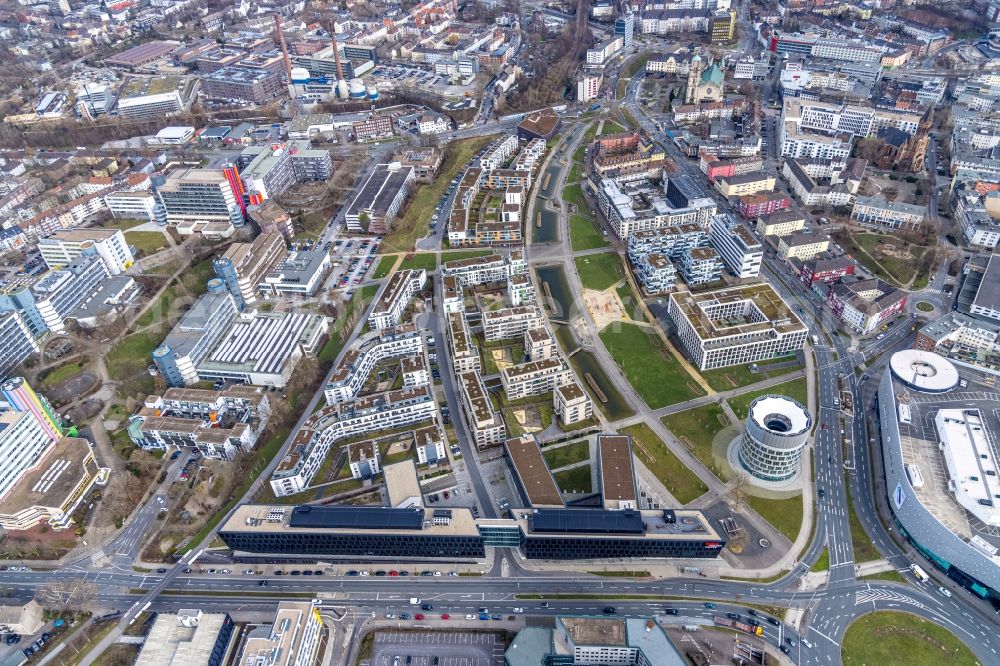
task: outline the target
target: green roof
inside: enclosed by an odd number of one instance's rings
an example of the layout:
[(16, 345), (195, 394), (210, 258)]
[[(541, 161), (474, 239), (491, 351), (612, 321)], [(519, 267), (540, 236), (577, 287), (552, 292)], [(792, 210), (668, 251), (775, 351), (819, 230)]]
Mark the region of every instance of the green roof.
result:
[(724, 83), (724, 72), (714, 64), (704, 71), (701, 76), (701, 82), (702, 84), (710, 82), (720, 86)]

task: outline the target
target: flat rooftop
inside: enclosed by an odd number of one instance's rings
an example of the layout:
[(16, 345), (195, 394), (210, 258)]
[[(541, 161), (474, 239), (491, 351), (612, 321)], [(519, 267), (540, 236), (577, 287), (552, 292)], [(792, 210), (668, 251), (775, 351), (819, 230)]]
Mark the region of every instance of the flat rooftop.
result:
[(385, 216), (399, 192), (404, 186), (413, 172), (413, 167), (405, 166), (398, 168), (390, 168), (390, 164), (378, 164), (350, 205), (347, 214), (352, 215), (359, 215), (364, 211), (372, 211), (376, 217)]
[(623, 435), (598, 435), (598, 442), (602, 494), (605, 508), (621, 508), (623, 504), (635, 507), (637, 499), (635, 485), (630, 437)]
[(410, 459), (403, 461), (383, 466), (382, 469), (390, 506), (396, 508), (403, 507), (407, 502), (411, 502), (416, 497), (415, 506), (422, 506), (422, 494), (414, 461)]
[(942, 409), (936, 414), (935, 423), (939, 438), (943, 446), (942, 452), (949, 478), (949, 484), (954, 487), (955, 498), (962, 506), (988, 526), (1000, 527), (1000, 513), (996, 506), (1000, 496), (1000, 480), (998, 476), (996, 450), (988, 435), (985, 421), (978, 409)]
[(593, 539), (610, 538), (633, 538), (679, 540), (692, 539), (723, 540), (700, 511), (690, 510), (676, 510), (671, 512), (676, 522), (668, 522), (664, 510), (629, 510), (539, 508), (534, 510), (514, 510), (515, 520), (526, 534), (543, 535), (550, 538), (578, 538), (581, 534)]
[(751, 337), (784, 334), (807, 329), (775, 290), (769, 284), (760, 283), (696, 293), (684, 292), (670, 294), (671, 302), (690, 324), (703, 342), (722, 342), (730, 338), (739, 339), (741, 343), (748, 343)]
[(561, 494), (536, 442), (533, 437), (520, 437), (506, 440), (505, 450), (529, 502), (533, 506), (564, 506)]
[(565, 617), (560, 620), (575, 645), (586, 646), (614, 646), (623, 647), (628, 645), (626, 627), (625, 619), (586, 618), (577, 618)]
[(246, 504), (238, 507), (221, 528), (220, 532), (236, 533), (243, 532), (255, 533), (362, 534), (387, 531), (400, 536), (465, 535), (478, 536), (478, 532), (470, 510), (466, 508), (451, 508), (451, 519), (448, 524), (425, 524), (433, 519), (434, 510), (418, 508), (397, 509), (385, 507), (357, 506), (320, 506), (304, 505), (294, 506)]
[(99, 467), (93, 460), (88, 461), (92, 454), (90, 443), (86, 439), (65, 437), (49, 447), (32, 467), (21, 478), (3, 498), (0, 510), (3, 514), (12, 515), (33, 507), (61, 507), (79, 485), (98, 473)]

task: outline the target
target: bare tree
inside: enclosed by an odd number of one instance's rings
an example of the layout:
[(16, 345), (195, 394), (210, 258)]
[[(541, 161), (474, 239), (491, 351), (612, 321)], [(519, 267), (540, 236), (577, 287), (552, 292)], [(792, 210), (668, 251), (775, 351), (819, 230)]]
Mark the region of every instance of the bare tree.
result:
[(729, 491), (729, 501), (734, 510), (739, 511), (745, 506), (751, 485), (750, 479), (747, 473), (740, 471), (733, 481)]
[(72, 610), (83, 610), (89, 608), (98, 591), (96, 584), (87, 581), (81, 578), (71, 578), (51, 577), (36, 593), (36, 601), (45, 608), (61, 613)]

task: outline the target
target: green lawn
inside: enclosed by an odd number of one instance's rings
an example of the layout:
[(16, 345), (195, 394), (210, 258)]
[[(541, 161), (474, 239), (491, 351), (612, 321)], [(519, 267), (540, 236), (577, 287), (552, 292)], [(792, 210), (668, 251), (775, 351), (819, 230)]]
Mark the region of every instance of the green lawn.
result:
[[(344, 330), (350, 317), (339, 317), (330, 327), (329, 338), (317, 356), (320, 363), (325, 367), (333, 363), (343, 347), (346, 338), (350, 332)], [(363, 311), (378, 292), (380, 285), (370, 284), (357, 291), (355, 291), (347, 305), (345, 312), (350, 313), (356, 310)]]
[(613, 120), (606, 120), (600, 132), (600, 136), (604, 136), (614, 134), (625, 132), (625, 128)]
[(659, 479), (671, 494), (682, 504), (687, 504), (708, 491), (708, 487), (676, 456), (671, 452), (657, 434), (644, 422), (621, 430), (622, 434), (630, 435), (633, 440), (633, 452), (636, 458)]
[(445, 159), (438, 175), (433, 183), (420, 186), (405, 209), (403, 215), (394, 224), (391, 232), (385, 236), (381, 248), (384, 253), (413, 251), (416, 239), (427, 235), (429, 221), (433, 216), (439, 198), (446, 192), (451, 180), (466, 167), (474, 154), (495, 137), (485, 136), (453, 141), (445, 149)]
[(953, 634), (942, 626), (905, 612), (881, 611), (864, 615), (853, 622), (848, 628), (842, 640), (842, 663), (846, 666), (897, 664), (908, 666), (938, 666), (944, 664), (951, 666), (971, 666), (980, 664), (972, 652)]
[(583, 178), (583, 166), (581, 163), (573, 161), (570, 171), (567, 177), (567, 183), (577, 183)]
[(397, 256), (393, 255), (385, 256), (380, 258), (375, 270), (372, 275), (372, 279), (380, 279), (386, 277), (392, 270), (397, 260)]
[(585, 214), (590, 212), (590, 208), (583, 194), (582, 188), (580, 184), (572, 184), (563, 188), (562, 195), (563, 200), (568, 203), (576, 205), (576, 212)]
[(624, 270), (620, 257), (616, 252), (611, 251), (592, 255), (573, 258), (582, 283), (585, 288), (595, 290), (602, 291), (610, 287), (620, 280), (625, 277)]
[(628, 281), (619, 285), (616, 289), (618, 295), (630, 318), (635, 321), (647, 322), (647, 319), (642, 308), (641, 309), (639, 300)]
[(753, 391), (728, 399), (728, 403), (738, 418), (742, 420), (747, 417), (749, 406), (758, 396), (769, 394), (782, 395), (795, 399), (805, 406), (807, 402), (807, 388), (806, 377), (797, 379), (765, 389)]
[(917, 302), (916, 307), (919, 311), (924, 312), (933, 312), (934, 308), (933, 304), (925, 301)]
[(800, 364), (779, 368), (769, 368), (774, 364), (787, 362), (795, 359), (794, 355), (756, 363), (758, 372), (751, 372), (749, 364), (745, 364), (705, 371), (701, 373), (703, 377), (715, 391), (725, 391), (759, 382), (769, 378), (794, 372), (803, 368)]
[(437, 266), (437, 254), (432, 253), (413, 254), (405, 256), (398, 270), (418, 269), (422, 268), (429, 272), (435, 270)]
[(557, 469), (572, 464), (581, 462), (588, 459), (590, 454), (590, 445), (588, 440), (582, 440), (577, 442), (572, 443), (556, 448), (547, 449), (543, 454), (546, 462), (550, 469)]
[(124, 235), (127, 243), (131, 246), (135, 246), (139, 256), (143, 256), (152, 254), (169, 246), (164, 233), (157, 231), (127, 231)]
[(587, 465), (556, 473), (554, 475), (555, 480), (562, 492), (588, 493), (592, 492), (592, 486), (591, 467)]
[(600, 336), (609, 352), (621, 368), (628, 381), (646, 403), (654, 409), (676, 404), (704, 394), (702, 390), (664, 346), (659, 338), (647, 333), (645, 329), (634, 324), (614, 323), (601, 331)]
[(881, 555), (868, 536), (856, 514), (852, 502), (849, 488), (846, 488), (846, 495), (853, 548), (853, 560), (858, 563), (880, 559)]
[(827, 571), (829, 568), (829, 553), (828, 549), (824, 549), (821, 554), (816, 563), (811, 567), (811, 571), (816, 572)]
[(124, 339), (106, 355), (105, 359), (108, 372), (111, 377), (118, 379), (122, 382), (119, 391), (124, 397), (141, 393), (150, 394), (154, 387), (153, 378), (147, 374), (147, 367), (153, 363), (151, 353), (162, 341), (167, 331), (154, 329), (132, 334)]
[(84, 369), (90, 361), (86, 359), (79, 361), (71, 362), (46, 371), (44, 375), (40, 378), (42, 383), (48, 387), (54, 386), (64, 380), (75, 375)]
[(803, 513), (801, 494), (793, 497), (785, 499), (764, 498), (751, 496), (747, 498), (747, 504), (752, 508), (790, 541), (794, 542), (801, 526)]
[(576, 214), (572, 214), (569, 221), (571, 246), (573, 251), (579, 251), (599, 248), (611, 245), (610, 244), (599, 229), (595, 221), (582, 215)]
[(119, 219), (115, 218), (107, 221), (101, 224), (99, 228), (106, 229), (119, 229), (124, 231), (144, 224), (148, 222), (148, 220), (142, 219)]
[(697, 459), (721, 478), (721, 472), (717, 466), (712, 453), (712, 443), (715, 436), (730, 422), (721, 406), (714, 403), (663, 417), (662, 421), (672, 434), (683, 442)]
[(907, 581), (897, 570), (891, 570), (860, 577), (860, 580), (881, 580), (903, 584), (907, 583)]

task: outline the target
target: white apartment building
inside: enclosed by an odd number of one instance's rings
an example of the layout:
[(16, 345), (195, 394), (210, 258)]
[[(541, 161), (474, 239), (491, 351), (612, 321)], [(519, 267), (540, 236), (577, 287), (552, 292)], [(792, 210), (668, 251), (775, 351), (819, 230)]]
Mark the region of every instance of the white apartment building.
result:
[(380, 456), (377, 444), (370, 440), (347, 445), (347, 452), (348, 464), (354, 479), (368, 479), (381, 472)]
[(589, 397), (575, 380), (569, 383), (559, 386), (553, 391), (553, 405), (556, 416), (563, 425), (571, 425), (593, 418), (593, 404)]
[(508, 399), (515, 400), (552, 391), (557, 387), (570, 383), (574, 381), (573, 373), (566, 362), (559, 355), (547, 359), (533, 360), (526, 363), (505, 367), (500, 373), (503, 386)]
[(710, 247), (700, 247), (687, 250), (681, 254), (678, 264), (678, 269), (687, 285), (694, 286), (710, 283), (720, 279), (723, 265), (721, 258), (716, 250)]
[(809, 331), (770, 285), (761, 283), (694, 294), (689, 292), (674, 293), (669, 296), (668, 314), (675, 325), (685, 354), (701, 371), (764, 360), (790, 353), (802, 348)]
[(464, 411), (473, 434), (475, 443), (479, 449), (502, 445), (506, 438), (507, 433), (505, 425), (499, 412), (495, 411), (490, 401), (481, 377), (478, 371), (458, 373), (458, 383)]
[(135, 260), (121, 230), (117, 229), (68, 229), (56, 231), (47, 237), (39, 239), (37, 247), (50, 270), (58, 270), (67, 266), (87, 249), (92, 248), (103, 261), (111, 275), (118, 275), (131, 267)]
[(481, 361), (477, 347), (473, 343), (466, 319), (462, 312), (448, 314), (448, 336), (452, 361), (456, 373), (477, 372), (481, 369)]
[(430, 375), (422, 353), (416, 354), (404, 357), (400, 361), (400, 369), (403, 379), (403, 388), (408, 389), (426, 385), (430, 383)]
[(851, 212), (851, 218), (864, 226), (910, 230), (917, 229), (926, 217), (927, 211), (925, 206), (921, 206), (899, 202), (891, 202), (879, 196), (873, 197), (858, 197)]
[(582, 102), (588, 102), (598, 97), (603, 79), (603, 73), (598, 73), (586, 72), (581, 74), (577, 82), (577, 101)]
[(418, 133), (422, 135), (437, 134), (448, 132), (451, 128), (448, 119), (443, 116), (436, 114), (424, 114), (417, 121)]
[(787, 158), (801, 158), (824, 159), (848, 158), (852, 149), (852, 137), (847, 133), (829, 135), (800, 129), (794, 122), (779, 123), (779, 143), (781, 156)]
[(504, 164), (516, 151), (518, 147), (518, 140), (516, 134), (506, 134), (490, 144), (479, 159), (480, 167), (485, 170), (492, 170), (501, 168)]
[(811, 50), (811, 57), (858, 62), (880, 62), (884, 51), (879, 48), (867, 45), (860, 41), (839, 39), (832, 39), (820, 38), (815, 41)]
[(465, 287), (489, 283), (506, 282), (512, 275), (527, 274), (527, 264), (521, 250), (515, 250), (506, 255), (494, 254), (466, 259), (455, 260), (442, 264), (440, 271), (442, 276), (447, 277), (451, 276), (457, 279), (460, 286)]
[(151, 221), (155, 221), (155, 210), (158, 202), (155, 194), (149, 191), (120, 191), (104, 195), (104, 202), (113, 217), (123, 219), (137, 219)]
[(602, 65), (620, 51), (624, 45), (623, 37), (615, 37), (596, 46), (587, 50), (586, 55), (586, 63), (589, 65)]
[(327, 405), (332, 405), (353, 400), (358, 397), (375, 367), (388, 359), (403, 358), (422, 353), (423, 345), (420, 332), (411, 323), (400, 327), (388, 328), (372, 332), (360, 337), (344, 355), (328, 382), (324, 393)]
[[(635, 232), (693, 224), (705, 226), (717, 210), (717, 204), (711, 196), (704, 192), (686, 176), (670, 177), (665, 190), (660, 191), (644, 184), (630, 183), (619, 183), (611, 179), (603, 179), (596, 193), (600, 207), (619, 238), (626, 241)], [(638, 208), (639, 202), (649, 198), (654, 202), (650, 207)]]
[(414, 431), (414, 445), (417, 455), (418, 464), (434, 464), (438, 462), (447, 460), (445, 448), (444, 439), (441, 432), (437, 426), (429, 426)]
[(769, 60), (767, 52), (763, 52), (759, 58), (749, 55), (738, 60), (734, 67), (734, 74), (733, 78), (739, 80), (753, 80), (762, 79), (767, 76), (769, 69)]
[(456, 312), (464, 312), (465, 308), (463, 288), (455, 276), (447, 276), (442, 279), (442, 304), (443, 310), (446, 315)]
[(395, 272), (383, 289), (370, 315), (370, 321), (373, 329), (378, 330), (394, 327), (399, 325), (412, 297), (423, 289), (426, 283), (426, 271), (421, 268)]
[(791, 210), (785, 210), (758, 217), (756, 228), (761, 237), (770, 236), (782, 236), (802, 230), (805, 225), (805, 217), (801, 213)]
[(550, 358), (558, 354), (558, 349), (554, 337), (544, 325), (524, 331), (523, 342), (525, 353), (525, 357), (530, 360), (538, 360)]
[(362, 434), (401, 427), (436, 418), (437, 405), (428, 386), (394, 391), (366, 396), (355, 401), (324, 407), (309, 418), (297, 433), (288, 454), (281, 461), (273, 474), (270, 482), (272, 490), (278, 497), (294, 494), (306, 489), (336, 442)]
[(669, 257), (663, 254), (653, 252), (647, 254), (629, 255), (635, 276), (645, 292), (649, 295), (663, 294), (674, 288), (676, 284), (676, 270)]
[(752, 278), (759, 275), (763, 256), (763, 248), (761, 244), (744, 224), (727, 213), (713, 217), (710, 227), (710, 234), (712, 246), (716, 249), (726, 267), (733, 276), (740, 279)]
[(518, 274), (510, 277), (507, 282), (507, 293), (509, 302), (514, 306), (521, 306), (535, 301), (536, 297), (536, 292), (535, 287), (530, 278), (524, 274)]
[(527, 305), (482, 312), (482, 322), (485, 340), (489, 342), (519, 337), (526, 331), (542, 325), (543, 321), (541, 310), (537, 305)]
[(808, 260), (829, 249), (830, 241), (828, 237), (824, 235), (807, 233), (796, 233), (780, 237), (778, 243), (778, 256), (784, 260), (795, 259)]

